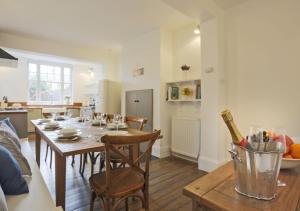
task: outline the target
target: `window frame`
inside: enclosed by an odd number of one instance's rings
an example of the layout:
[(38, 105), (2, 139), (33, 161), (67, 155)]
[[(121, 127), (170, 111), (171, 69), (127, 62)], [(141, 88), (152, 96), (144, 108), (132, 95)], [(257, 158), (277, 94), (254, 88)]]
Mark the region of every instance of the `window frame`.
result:
[[(64, 85), (66, 84), (70, 84), (71, 90), (70, 103), (73, 103), (73, 66), (70, 64), (54, 62), (50, 61), (38, 60), (28, 60), (27, 65), (27, 85), (28, 83), (27, 90), (27, 103), (30, 105), (68, 105), (65, 103), (64, 96)], [(59, 67), (61, 68), (61, 80), (60, 84), (61, 92), (61, 97), (60, 101), (41, 101), (40, 96), (40, 84), (41, 80), (40, 75), (40, 67), (41, 65), (45, 65)], [(30, 73), (29, 68), (29, 64), (36, 64), (37, 66), (37, 100), (33, 102), (30, 98), (29, 87), (30, 82), (29, 75)], [(70, 70), (70, 83), (65, 83), (64, 76), (64, 68), (69, 68)]]

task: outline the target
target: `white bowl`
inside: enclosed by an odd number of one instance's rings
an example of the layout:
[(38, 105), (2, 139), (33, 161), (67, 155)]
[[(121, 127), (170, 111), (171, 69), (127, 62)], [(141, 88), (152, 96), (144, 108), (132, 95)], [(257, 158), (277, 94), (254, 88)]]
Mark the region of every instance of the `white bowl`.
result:
[(282, 158), (281, 167), (281, 169), (289, 169), (293, 168), (300, 167), (300, 159), (283, 158)]
[(100, 125), (100, 121), (98, 120), (92, 120), (92, 125)]
[(39, 123), (46, 123), (52, 121), (49, 119), (41, 119), (40, 118)]
[(56, 122), (54, 122), (50, 121), (52, 122), (47, 122), (45, 126), (46, 128), (50, 128), (57, 127), (60, 125)]
[(59, 133), (60, 135), (67, 136), (72, 136), (76, 134), (78, 133), (76, 132), (78, 132), (76, 128), (64, 128), (60, 130)]

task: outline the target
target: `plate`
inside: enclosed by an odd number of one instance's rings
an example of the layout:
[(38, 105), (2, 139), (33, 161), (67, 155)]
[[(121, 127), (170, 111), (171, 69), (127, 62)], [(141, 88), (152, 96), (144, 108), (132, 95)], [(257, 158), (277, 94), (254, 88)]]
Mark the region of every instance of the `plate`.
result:
[(114, 136), (119, 136), (126, 135), (129, 133), (126, 131), (107, 131), (101, 134), (105, 135)]
[(286, 158), (282, 158), (281, 167), (281, 169), (290, 169), (295, 168), (300, 166), (300, 159), (294, 159)]
[(74, 137), (82, 135), (81, 134), (81, 132), (78, 132), (74, 134), (59, 134), (59, 132), (57, 137), (60, 139), (70, 139)]
[(75, 135), (71, 137), (59, 137), (55, 140), (60, 141), (75, 141), (79, 139), (81, 137), (77, 135)]
[(63, 134), (62, 134), (58, 132), (58, 137), (61, 138), (70, 138), (81, 135), (81, 132), (79, 131), (75, 133)]
[(51, 119), (39, 119), (38, 121), (38, 125), (39, 124), (47, 123), (51, 121)]
[(47, 131), (54, 131), (62, 128), (59, 126), (55, 127), (44, 127), (43, 131), (44, 130)]

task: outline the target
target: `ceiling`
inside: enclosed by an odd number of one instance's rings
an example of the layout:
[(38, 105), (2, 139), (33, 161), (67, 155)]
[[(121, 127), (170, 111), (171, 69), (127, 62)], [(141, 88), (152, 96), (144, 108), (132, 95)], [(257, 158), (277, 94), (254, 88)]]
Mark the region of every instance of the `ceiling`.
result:
[[(177, 10), (173, 8), (173, 0), (41, 0), (0, 0), (0, 31), (29, 37), (44, 40), (48, 40), (83, 47), (113, 49), (120, 49), (123, 43), (159, 27), (175, 28), (183, 25), (190, 24), (192, 20), (181, 12), (188, 6), (193, 8), (203, 0), (195, 0), (191, 1), (181, 0), (177, 0), (178, 5)], [(226, 9), (246, 0), (213, 0), (220, 7)]]
[(113, 49), (118, 48), (125, 42), (138, 36), (161, 26), (172, 28), (190, 23), (191, 19), (185, 16), (181, 13), (159, 0), (62, 0), (25, 0), (0, 0), (0, 31), (36, 38), (71, 44), (84, 47)]
[(244, 2), (248, 0), (214, 0), (217, 5), (224, 9), (228, 9), (236, 5)]

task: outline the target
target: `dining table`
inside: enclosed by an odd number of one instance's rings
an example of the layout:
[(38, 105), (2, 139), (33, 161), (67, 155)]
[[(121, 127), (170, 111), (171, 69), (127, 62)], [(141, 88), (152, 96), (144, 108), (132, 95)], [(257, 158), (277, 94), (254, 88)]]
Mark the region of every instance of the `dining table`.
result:
[[(65, 210), (66, 200), (66, 158), (69, 156), (77, 155), (85, 153), (102, 152), (105, 150), (104, 145), (101, 141), (101, 137), (107, 133), (108, 129), (104, 126), (93, 126), (91, 121), (83, 122), (79, 122), (77, 118), (67, 118), (61, 121), (56, 121), (59, 123), (59, 127), (55, 130), (49, 130), (45, 128), (45, 123), (43, 123), (39, 120), (31, 120), (31, 122), (35, 128), (35, 137), (36, 157), (36, 161), (39, 167), (40, 166), (41, 140), (45, 141), (51, 148), (55, 154), (55, 180), (56, 206), (61, 206)], [(59, 131), (63, 128), (76, 128), (80, 134), (77, 140), (72, 140), (59, 139)], [(131, 128), (126, 128), (122, 131), (127, 131), (125, 135), (140, 135), (146, 133), (146, 132)], [(133, 160), (139, 157), (139, 145), (134, 145), (130, 147), (131, 156)]]

